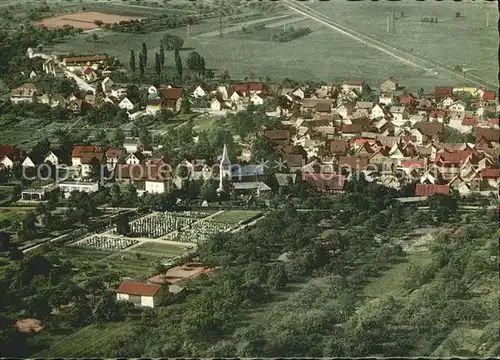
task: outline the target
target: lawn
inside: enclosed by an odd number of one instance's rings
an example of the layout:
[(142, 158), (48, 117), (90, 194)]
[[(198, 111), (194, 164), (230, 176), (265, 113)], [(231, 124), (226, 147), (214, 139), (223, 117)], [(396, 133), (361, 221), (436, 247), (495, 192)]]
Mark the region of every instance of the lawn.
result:
[(259, 211), (243, 210), (228, 210), (209, 219), (208, 221), (219, 222), (230, 224), (237, 224), (243, 221), (251, 219), (258, 216), (258, 215), (263, 214)]
[(207, 131), (211, 129), (216, 121), (220, 120), (221, 117), (203, 116), (202, 118), (201, 116), (194, 120), (194, 126), (196, 130), (200, 132), (203, 131)]
[(18, 210), (4, 209), (0, 208), (0, 222), (4, 221), (6, 220), (11, 222), (12, 223), (20, 221), (22, 221), (25, 216), (27, 212), (26, 210)]
[(123, 252), (118, 252), (102, 260), (101, 263), (106, 265), (111, 270), (117, 271), (119, 275), (123, 277), (129, 277), (140, 280), (149, 277), (153, 274), (156, 264), (164, 257), (160, 254), (154, 255), (150, 253), (144, 254), (122, 251)]
[(405, 278), (406, 270), (412, 265), (425, 265), (431, 260), (431, 254), (427, 251), (420, 251), (418, 252), (412, 252), (408, 254), (404, 262), (398, 263), (394, 265), (379, 277), (371, 281), (365, 288), (365, 295), (370, 298), (374, 298), (391, 295), (402, 295), (403, 291), (402, 283)]
[(173, 257), (181, 255), (187, 252), (187, 247), (173, 245), (169, 244), (163, 244), (155, 242), (146, 242), (142, 244), (131, 249), (132, 252), (147, 255), (161, 256), (168, 257)]
[(122, 335), (132, 330), (134, 324), (131, 322), (120, 322), (118, 323), (108, 323), (101, 325), (90, 325), (66, 336), (60, 337), (49, 347), (40, 352), (33, 355), (32, 357), (92, 357), (99, 356), (99, 351), (106, 348), (109, 344)]

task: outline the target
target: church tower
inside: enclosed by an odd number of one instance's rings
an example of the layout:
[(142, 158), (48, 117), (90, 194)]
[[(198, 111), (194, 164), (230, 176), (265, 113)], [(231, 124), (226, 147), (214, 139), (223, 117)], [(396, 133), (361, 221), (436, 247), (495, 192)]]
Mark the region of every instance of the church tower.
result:
[(219, 170), (219, 186), (217, 190), (218, 193), (222, 193), (224, 191), (223, 184), (223, 179), (227, 176), (230, 181), (231, 179), (231, 164), (229, 158), (226, 144), (224, 144), (223, 151), (222, 159), (221, 160)]

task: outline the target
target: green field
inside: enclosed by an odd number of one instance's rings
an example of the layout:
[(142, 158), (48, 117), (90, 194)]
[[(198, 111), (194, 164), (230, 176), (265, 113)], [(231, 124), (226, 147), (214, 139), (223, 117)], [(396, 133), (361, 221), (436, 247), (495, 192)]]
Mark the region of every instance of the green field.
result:
[(238, 224), (238, 223), (255, 217), (261, 214), (261, 211), (232, 210), (228, 210), (209, 219), (208, 221), (217, 222), (221, 222), (231, 224)]
[(142, 254), (148, 255), (152, 255), (168, 257), (172, 257), (181, 255), (187, 252), (187, 248), (185, 247), (168, 244), (163, 244), (155, 242), (147, 242), (135, 247), (131, 251)]
[(0, 222), (3, 221), (7, 220), (13, 223), (18, 221), (22, 221), (27, 212), (28, 211), (22, 210), (8, 210), (0, 208)]
[(50, 357), (56, 355), (59, 357), (92, 357), (99, 356), (100, 350), (108, 347), (110, 342), (112, 342), (131, 331), (134, 325), (132, 322), (121, 322), (119, 323), (108, 323), (101, 325), (90, 325), (81, 329), (76, 332), (69, 335), (60, 337), (48, 348), (34, 355), (33, 357)]

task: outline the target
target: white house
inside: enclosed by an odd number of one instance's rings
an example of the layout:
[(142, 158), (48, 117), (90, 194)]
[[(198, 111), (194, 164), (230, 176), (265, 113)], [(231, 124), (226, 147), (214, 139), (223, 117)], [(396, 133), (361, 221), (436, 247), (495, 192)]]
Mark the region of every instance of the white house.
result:
[(43, 162), (52, 164), (53, 165), (57, 166), (61, 164), (62, 162), (61, 160), (54, 151), (49, 151), (46, 155), (43, 161)]
[(7, 155), (2, 155), (4, 156), (0, 156), (0, 168), (4, 167), (5, 168), (12, 168), (14, 164), (14, 160), (10, 157)]
[(26, 168), (29, 167), (34, 168), (36, 166), (34, 162), (29, 155), (23, 161), (21, 165)]
[(110, 94), (112, 90), (114, 83), (109, 77), (106, 77), (101, 83), (102, 89), (105, 94)]
[(347, 80), (342, 84), (342, 88), (343, 92), (348, 92), (352, 90), (354, 90), (360, 93), (362, 92), (364, 84), (364, 81), (362, 80)]
[(36, 77), (37, 77), (37, 73), (33, 70), (29, 75), (30, 79), (32, 79)]
[(140, 152), (138, 151), (134, 153), (131, 153), (126, 157), (125, 162), (126, 164), (131, 165), (136, 165), (141, 163), (145, 160), (145, 156)]
[(387, 105), (391, 105), (393, 101), (393, 94), (390, 92), (385, 92), (387, 93), (382, 92), (379, 97), (379, 103), (381, 103)]
[(220, 111), (222, 108), (222, 103), (219, 99), (215, 98), (211, 101), (210, 105), (210, 109), (213, 111)]
[(64, 196), (65, 198), (69, 198), (72, 191), (91, 193), (99, 191), (99, 182), (75, 182), (65, 181), (58, 184), (60, 191)]
[(236, 91), (234, 91), (231, 96), (230, 99), (234, 104), (238, 104), (242, 102), (244, 97), (243, 94), (240, 93)]
[(10, 98), (11, 102), (16, 104), (22, 102), (33, 102), (35, 99), (35, 95), (36, 97), (37, 90), (34, 84), (30, 83), (25, 83), (16, 88), (11, 91), (11, 94)]
[(131, 137), (126, 137), (123, 144), (123, 147), (126, 149), (127, 153), (133, 153), (137, 152), (140, 144), (140, 140), (139, 138)]
[(451, 106), (455, 101), (452, 97), (448, 96), (442, 100), (441, 102), (441, 106), (444, 110), (445, 109)]
[(117, 98), (121, 98), (127, 95), (128, 92), (126, 88), (119, 88), (111, 90), (110, 96)]
[(449, 110), (455, 112), (461, 113), (465, 113), (466, 107), (466, 106), (465, 102), (459, 100), (450, 105)]
[(253, 94), (250, 98), (250, 102), (254, 105), (259, 106), (257, 105), (262, 105), (264, 104), (264, 100), (261, 94)]
[(199, 98), (206, 97), (209, 93), (209, 91), (206, 86), (200, 85), (199, 84), (193, 92), (192, 95), (194, 98)]
[(296, 87), (291, 93), (291, 95), (297, 97), (301, 99), (301, 100), (304, 99), (305, 95), (304, 91), (300, 87)]
[(119, 287), (116, 291), (118, 301), (127, 301), (132, 303), (137, 306), (150, 307), (152, 308), (156, 306), (161, 302), (162, 296), (161, 285), (149, 284), (137, 282), (129, 281), (124, 281)]
[(145, 192), (155, 194), (168, 192), (170, 189), (170, 183), (169, 179), (154, 179), (150, 178), (152, 179), (147, 179), (145, 182)]
[(383, 118), (385, 117), (385, 112), (382, 107), (378, 104), (377, 104), (371, 109), (370, 114), (370, 119)]
[(122, 99), (118, 105), (119, 108), (122, 109), (129, 111), (130, 111), (134, 109), (134, 104), (126, 97)]
[(219, 85), (216, 90), (215, 93), (220, 95), (223, 101), (228, 100), (229, 96), (228, 94), (228, 90), (226, 86), (224, 85)]
[(404, 118), (405, 118), (407, 113), (406, 108), (405, 106), (392, 106), (390, 109), (391, 114), (392, 112), (393, 117), (393, 121), (399, 122), (403, 122)]

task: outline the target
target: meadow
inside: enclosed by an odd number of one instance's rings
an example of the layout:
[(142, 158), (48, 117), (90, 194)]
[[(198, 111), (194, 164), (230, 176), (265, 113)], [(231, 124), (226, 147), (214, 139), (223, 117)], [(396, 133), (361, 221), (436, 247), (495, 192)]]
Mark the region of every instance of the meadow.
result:
[[(309, 19), (301, 21), (294, 26), (311, 28), (312, 34), (284, 43), (263, 41), (256, 35), (254, 39), (250, 34), (242, 36), (241, 30), (225, 33), (222, 39), (217, 36), (206, 36), (218, 30), (218, 19), (211, 19), (190, 27), (190, 38), (185, 28), (167, 31), (186, 40), (180, 56), (185, 59), (190, 51), (196, 50), (204, 57), (207, 65), (218, 75), (227, 69), (232, 79), (241, 80), (252, 75), (263, 78), (267, 77), (279, 82), (288, 77), (300, 81), (338, 81), (361, 78), (376, 86), (392, 75), (400, 79), (402, 84), (413, 91), (422, 87), (430, 89), (437, 84), (448, 85), (460, 83), (460, 79), (446, 73), (434, 75), (410, 66)], [(396, 14), (404, 11), (404, 16), (396, 21), (396, 34), (386, 33), (386, 19), (393, 7), (381, 2), (361, 4), (354, 2), (314, 3), (314, 8), (336, 21), (351, 26), (360, 32), (391, 43), (400, 48), (451, 65), (460, 65), (468, 69), (474, 69), (470, 73), (490, 80), (495, 78), (497, 73), (496, 49), (497, 45), (494, 24), (498, 18), (491, 6), (475, 4), (417, 4), (407, 1), (395, 8)], [(50, 50), (71, 51), (78, 53), (105, 53), (117, 57), (128, 67), (129, 50), (140, 51), (142, 42), (146, 42), (151, 56), (159, 50), (159, 43), (166, 32), (156, 32), (145, 35), (116, 33), (103, 30), (98, 32), (99, 41), (90, 41), (87, 33), (54, 46)], [(173, 53), (168, 52), (166, 58), (169, 74), (173, 76)], [(419, 20), (423, 17), (437, 17), (440, 21), (435, 24), (423, 23)], [(264, 21), (270, 28), (284, 20)], [(223, 28), (231, 27), (234, 20), (224, 19)], [(297, 17), (295, 13), (287, 10), (279, 14)], [(490, 25), (485, 29), (486, 15), (489, 11)], [(152, 60), (146, 71), (154, 72)], [(457, 11), (461, 12), (462, 17), (454, 18)], [(273, 18), (269, 13), (263, 16)]]

